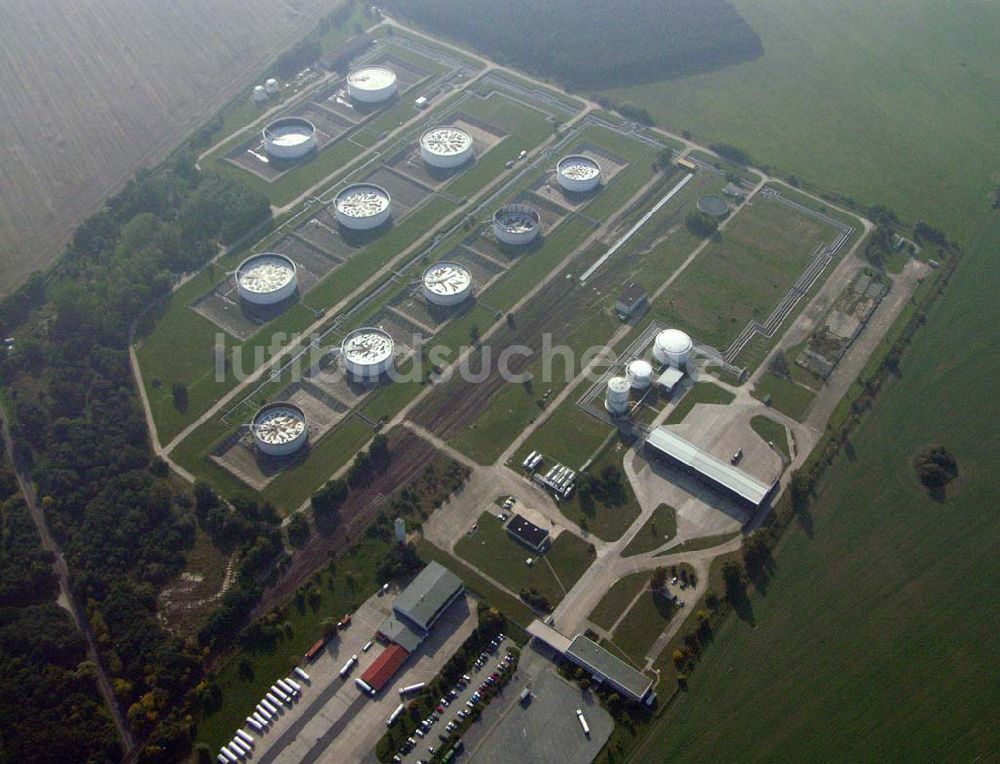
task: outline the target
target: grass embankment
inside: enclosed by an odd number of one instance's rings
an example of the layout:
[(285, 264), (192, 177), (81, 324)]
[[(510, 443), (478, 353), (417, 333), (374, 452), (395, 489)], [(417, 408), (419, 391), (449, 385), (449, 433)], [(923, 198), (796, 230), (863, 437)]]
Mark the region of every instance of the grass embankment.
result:
[(685, 392), (681, 400), (668, 415), (664, 423), (668, 425), (681, 423), (696, 404), (710, 404), (727, 405), (736, 397), (730, 392), (710, 382), (699, 382)]
[(764, 415), (757, 415), (751, 419), (750, 426), (762, 439), (774, 445), (784, 457), (787, 463), (791, 457), (788, 432), (783, 425)]
[(650, 576), (648, 572), (638, 572), (626, 576), (619, 580), (606, 592), (604, 596), (588, 617), (591, 622), (606, 631), (610, 631), (618, 619), (644, 586), (648, 583)]
[(810, 389), (788, 378), (779, 376), (769, 371), (760, 377), (751, 394), (768, 405), (800, 422), (805, 420), (809, 407), (815, 398), (816, 393)]
[(645, 667), (647, 653), (673, 617), (677, 610), (672, 601), (661, 595), (654, 593), (647, 585), (621, 620), (611, 638), (614, 643), (627, 654), (633, 663), (639, 667)]

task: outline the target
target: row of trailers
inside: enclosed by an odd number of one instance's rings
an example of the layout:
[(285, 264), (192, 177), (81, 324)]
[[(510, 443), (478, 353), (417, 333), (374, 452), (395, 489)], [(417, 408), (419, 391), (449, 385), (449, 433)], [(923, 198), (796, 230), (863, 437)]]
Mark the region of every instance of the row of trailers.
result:
[(538, 471), (544, 458), (539, 451), (533, 451), (522, 461), (522, 467), (531, 474), (532, 480), (552, 492), (557, 498), (568, 499), (574, 489), (577, 475), (575, 471), (559, 463), (555, 463), (544, 473)]
[[(291, 706), (302, 694), (302, 682), (308, 683), (310, 679), (309, 675), (299, 667), (294, 667), (294, 673), (299, 681), (290, 677), (279, 679), (269, 689), (257, 705), (251, 715), (246, 718), (246, 725), (251, 731), (263, 735), (280, 714), (283, 706)], [(218, 764), (234, 764), (249, 757), (255, 744), (254, 736), (243, 729), (238, 729), (230, 742), (222, 746), (217, 757)]]

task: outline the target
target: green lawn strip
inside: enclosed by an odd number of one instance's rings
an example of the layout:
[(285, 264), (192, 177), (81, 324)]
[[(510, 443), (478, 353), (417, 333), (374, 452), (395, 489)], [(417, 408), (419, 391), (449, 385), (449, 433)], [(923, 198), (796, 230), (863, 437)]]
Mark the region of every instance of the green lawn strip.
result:
[(661, 552), (657, 552), (656, 557), (703, 550), (711, 548), (725, 543), (735, 538), (740, 535), (740, 531), (701, 537), (689, 540), (671, 547)]
[[(642, 512), (629, 482), (622, 473), (622, 495), (617, 497), (594, 497), (592, 505), (581, 505), (579, 491), (574, 491), (569, 500), (560, 501), (558, 506), (563, 515), (574, 522), (582, 529), (605, 541), (614, 541), (620, 538)], [(624, 455), (629, 445), (615, 438), (587, 469), (587, 473), (599, 478), (606, 468), (611, 467), (622, 470)]]
[(696, 149), (691, 151), (689, 155), (691, 158), (700, 160), (725, 173), (727, 177), (731, 176), (754, 183), (758, 180), (757, 176), (750, 172), (747, 167), (712, 155), (702, 150)]
[(762, 375), (752, 392), (753, 396), (798, 421), (803, 421), (810, 405), (815, 397), (815, 393), (807, 388), (769, 371)]
[(637, 666), (644, 666), (647, 653), (655, 641), (666, 628), (677, 609), (669, 600), (662, 596), (655, 594), (647, 586), (619, 623), (612, 636), (612, 640), (626, 652)]
[(415, 543), (415, 547), (422, 560), (434, 560), (447, 567), (460, 577), (468, 588), (489, 604), (502, 612), (522, 629), (528, 626), (536, 617), (534, 611), (519, 598), (510, 595), (495, 586), (480, 575), (471, 567), (455, 556), (444, 551), (425, 539), (419, 538)]
[(683, 421), (697, 403), (727, 405), (736, 397), (727, 390), (710, 382), (698, 382), (687, 390), (682, 398), (666, 418), (665, 424), (677, 424)]
[[(501, 83), (512, 83), (516, 86), (531, 91), (537, 91), (543, 93), (548, 97), (577, 112), (582, 111), (585, 107), (584, 103), (573, 97), (541, 84), (526, 79), (507, 71), (493, 72), (493, 78)], [(512, 94), (517, 97), (516, 93)]]
[(673, 539), (676, 534), (677, 529), (676, 510), (668, 505), (662, 504), (655, 509), (653, 513), (622, 553), (623, 557), (632, 556), (652, 551)]
[(766, 442), (771, 442), (780, 450), (787, 462), (791, 457), (787, 431), (785, 426), (766, 416), (762, 415), (753, 416), (750, 422), (751, 428)]
[(581, 410), (575, 403), (582, 389), (574, 391), (525, 442), (514, 455), (511, 463), (519, 466), (532, 450), (543, 454), (547, 461), (556, 461), (577, 471), (615, 431), (604, 422)]
[(649, 572), (644, 572), (631, 573), (616, 581), (589, 615), (588, 620), (606, 631), (610, 631), (618, 619), (643, 587), (648, 584), (650, 577)]
[[(568, 531), (561, 533), (555, 540), (546, 554), (549, 564), (559, 577), (558, 582), (549, 567), (536, 558), (540, 555), (511, 538), (496, 515), (485, 511), (479, 518), (477, 532), (470, 536), (463, 536), (455, 546), (455, 554), (504, 585), (513, 592), (519, 593), (524, 589), (534, 589), (554, 606), (563, 599), (563, 585), (569, 590), (589, 564), (589, 545)], [(529, 558), (536, 559), (530, 567), (525, 561)]]

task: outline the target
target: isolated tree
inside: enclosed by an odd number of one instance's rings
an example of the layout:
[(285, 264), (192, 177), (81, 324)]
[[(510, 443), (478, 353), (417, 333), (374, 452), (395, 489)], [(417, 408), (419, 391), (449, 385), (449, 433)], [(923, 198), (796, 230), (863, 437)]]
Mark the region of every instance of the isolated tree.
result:
[(786, 355), (783, 351), (778, 351), (772, 358), (769, 364), (769, 370), (776, 375), (787, 378), (790, 372), (788, 361)]
[(921, 453), (914, 462), (918, 477), (923, 485), (930, 489), (940, 489), (958, 476), (958, 467), (954, 456), (944, 446), (932, 446)]
[(189, 398), (188, 390), (186, 384), (181, 382), (173, 383), (172, 392), (173, 403), (176, 409), (183, 412), (187, 409)]
[(650, 583), (653, 590), (658, 592), (663, 590), (666, 585), (667, 579), (667, 569), (663, 566), (658, 566), (653, 571)]

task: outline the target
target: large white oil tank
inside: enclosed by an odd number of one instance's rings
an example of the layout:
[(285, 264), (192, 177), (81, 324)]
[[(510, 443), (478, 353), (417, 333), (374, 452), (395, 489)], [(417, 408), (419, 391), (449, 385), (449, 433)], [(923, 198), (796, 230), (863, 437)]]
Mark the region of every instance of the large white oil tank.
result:
[(264, 87), (267, 94), (273, 95), (278, 93), (279, 89), (279, 85), (278, 81), (274, 78), (270, 78), (266, 80)]
[(641, 359), (635, 359), (628, 364), (627, 368), (626, 375), (630, 382), (632, 388), (638, 390), (644, 390), (650, 387), (652, 383), (653, 370), (650, 363)]
[(287, 402), (277, 402), (265, 405), (256, 413), (251, 426), (255, 444), (262, 453), (273, 456), (284, 456), (298, 451), (308, 440), (308, 430), (304, 411), (297, 405)]
[(528, 244), (538, 236), (540, 231), (540, 216), (536, 210), (528, 206), (520, 204), (509, 204), (496, 211), (493, 220), (493, 229), (496, 239), (505, 244), (517, 246)]
[(692, 341), (689, 335), (678, 329), (667, 329), (658, 333), (655, 339), (653, 351), (655, 359), (662, 364), (671, 366), (675, 368), (685, 368), (692, 346)]
[(569, 155), (560, 160), (556, 169), (557, 180), (561, 187), (567, 191), (578, 193), (583, 193), (591, 191), (599, 185), (601, 172), (600, 164), (586, 155), (576, 155)]
[(236, 278), (239, 297), (248, 303), (260, 306), (274, 305), (287, 299), (295, 293), (297, 288), (297, 273), (295, 263), (285, 255), (276, 253), (263, 253), (247, 257), (237, 269)]
[(357, 230), (369, 230), (385, 224), (390, 215), (390, 197), (388, 192), (380, 186), (369, 183), (350, 184), (337, 194), (334, 204), (337, 221), (346, 228)]
[(458, 263), (446, 261), (441, 261), (432, 265), (425, 270), (422, 277), (422, 288), (425, 299), (432, 304), (440, 306), (449, 306), (459, 304), (470, 296), (472, 289), (472, 279), (470, 271), (465, 266)]
[(280, 159), (297, 159), (303, 157), (316, 148), (316, 128), (314, 124), (305, 118), (293, 116), (279, 118), (271, 122), (263, 129), (262, 134), (266, 153), (272, 157)]
[(393, 70), (384, 66), (364, 66), (350, 72), (347, 78), (348, 94), (354, 100), (363, 103), (378, 103), (388, 100), (397, 93), (397, 77)]
[(626, 377), (618, 376), (614, 376), (608, 379), (605, 403), (606, 410), (613, 415), (618, 416), (626, 414), (629, 408), (630, 399), (629, 398), (631, 386), (630, 382)]
[(260, 85), (256, 85), (252, 91), (252, 99), (254, 102), (259, 104), (265, 102), (268, 98), (268, 96), (264, 86)]
[(387, 372), (393, 366), (394, 341), (387, 331), (373, 327), (365, 327), (354, 330), (346, 336), (341, 345), (341, 351), (346, 371), (356, 379), (374, 379)]
[(421, 157), (425, 163), (433, 167), (442, 169), (455, 168), (465, 163), (473, 156), (474, 144), (472, 136), (463, 129), (452, 126), (443, 126), (430, 129), (423, 133), (419, 141)]

